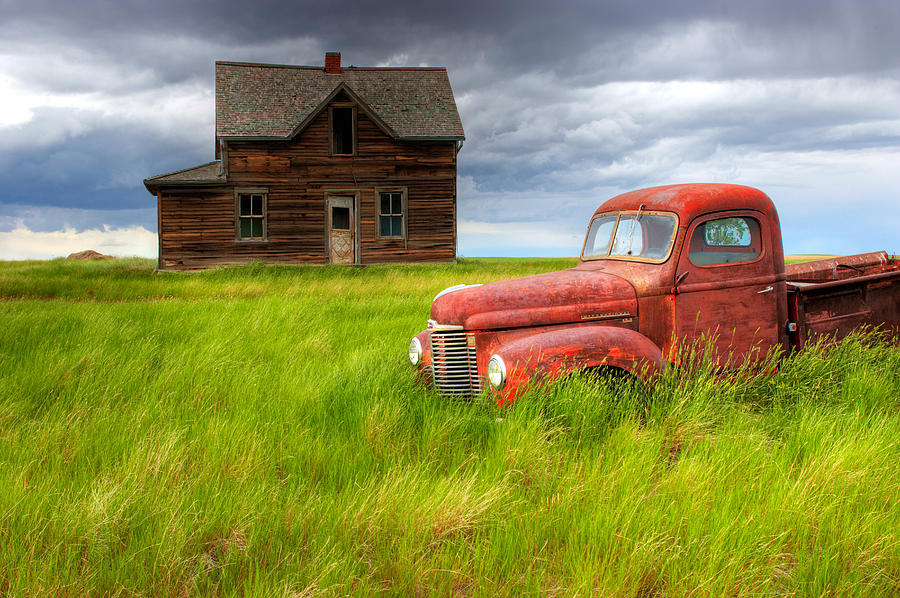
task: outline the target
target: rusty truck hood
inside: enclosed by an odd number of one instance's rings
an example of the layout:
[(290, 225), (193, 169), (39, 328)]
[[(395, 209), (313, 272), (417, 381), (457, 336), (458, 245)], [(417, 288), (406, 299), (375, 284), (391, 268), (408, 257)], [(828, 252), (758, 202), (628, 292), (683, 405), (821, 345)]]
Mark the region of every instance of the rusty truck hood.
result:
[(635, 317), (637, 313), (637, 302), (634, 287), (623, 278), (607, 273), (572, 269), (467, 287), (441, 295), (432, 303), (431, 320), (438, 325), (457, 325), (469, 330), (499, 329)]

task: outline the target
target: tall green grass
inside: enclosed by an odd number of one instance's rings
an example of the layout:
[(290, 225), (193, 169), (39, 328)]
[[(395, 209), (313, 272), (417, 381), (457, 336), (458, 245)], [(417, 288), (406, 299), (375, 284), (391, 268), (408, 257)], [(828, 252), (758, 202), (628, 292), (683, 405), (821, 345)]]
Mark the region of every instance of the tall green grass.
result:
[(900, 348), (878, 335), (858, 335), (837, 346), (821, 344), (785, 360), (774, 376), (746, 372), (724, 379), (691, 359), (668, 372), (652, 390), (575, 376), (525, 395), (510, 408), (499, 410), (489, 400), (451, 401), (417, 386), (404, 354), (410, 337), (423, 327), (432, 295), (450, 284), (482, 282), (567, 267), (573, 260), (462, 260), (458, 265), (355, 268), (247, 266), (190, 274), (155, 273), (146, 259), (74, 264), (59, 260), (0, 264), (0, 595), (588, 595), (898, 595), (900, 579)]

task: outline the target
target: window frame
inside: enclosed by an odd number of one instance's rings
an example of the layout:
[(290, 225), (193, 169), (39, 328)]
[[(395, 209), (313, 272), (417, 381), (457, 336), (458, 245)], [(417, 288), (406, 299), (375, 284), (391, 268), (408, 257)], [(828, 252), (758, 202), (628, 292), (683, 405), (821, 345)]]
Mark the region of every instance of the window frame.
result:
[[(376, 239), (397, 241), (402, 240), (406, 242), (408, 238), (408, 196), (406, 187), (382, 187), (375, 189), (375, 231)], [(400, 193), (401, 197), (401, 235), (381, 235), (381, 219), (383, 215), (381, 211), (381, 195), (384, 193)], [(393, 211), (387, 216), (394, 216)]]
[[(329, 156), (338, 157), (353, 156), (357, 156), (357, 141), (358, 137), (357, 114), (357, 108), (355, 104), (345, 103), (337, 103), (329, 106), (328, 113), (328, 150)], [(334, 109), (349, 109), (351, 112), (351, 121), (352, 149), (350, 153), (337, 153), (335, 149), (334, 124)]]
[[(263, 243), (268, 242), (268, 189), (262, 188), (236, 188), (234, 191), (235, 220), (235, 241), (238, 243)], [(258, 217), (253, 215), (247, 216), (241, 216), (241, 196), (248, 195), (262, 195), (262, 215)], [(262, 237), (248, 237), (246, 238), (241, 236), (241, 218), (256, 218), (262, 220)]]
[[(680, 217), (678, 213), (662, 210), (617, 210), (596, 214), (591, 218), (580, 255), (580, 261), (615, 260), (654, 264), (664, 263), (672, 256), (677, 241), (680, 223)], [(675, 223), (672, 234), (668, 242), (668, 249), (664, 258), (649, 258), (637, 256), (624, 256), (611, 254), (622, 216), (635, 216), (640, 212), (640, 216), (651, 215), (673, 217)], [(609, 215), (617, 215), (610, 240), (610, 244), (605, 255), (585, 257), (590, 230), (595, 220)]]

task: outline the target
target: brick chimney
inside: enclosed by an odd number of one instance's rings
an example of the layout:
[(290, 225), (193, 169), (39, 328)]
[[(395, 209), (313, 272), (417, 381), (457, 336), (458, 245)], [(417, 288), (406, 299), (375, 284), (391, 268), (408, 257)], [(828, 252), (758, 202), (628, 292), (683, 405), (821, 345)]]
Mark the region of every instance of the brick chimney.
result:
[(325, 57), (325, 65), (324, 69), (326, 73), (333, 74), (340, 74), (341, 70), (341, 54), (338, 52), (326, 52)]

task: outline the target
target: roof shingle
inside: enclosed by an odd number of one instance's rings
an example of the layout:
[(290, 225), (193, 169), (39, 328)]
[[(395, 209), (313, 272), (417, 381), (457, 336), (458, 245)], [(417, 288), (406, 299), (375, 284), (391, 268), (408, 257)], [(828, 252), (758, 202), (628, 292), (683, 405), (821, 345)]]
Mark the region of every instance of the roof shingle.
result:
[(153, 186), (178, 185), (209, 185), (222, 184), (226, 183), (226, 178), (222, 170), (220, 161), (214, 161), (209, 163), (194, 167), (173, 172), (159, 175), (145, 179), (144, 184), (149, 188)]
[(323, 102), (342, 84), (354, 94), (400, 139), (464, 139), (464, 133), (445, 68), (371, 68), (355, 67), (343, 68), (340, 74), (329, 74), (321, 67), (296, 66), (226, 62), (216, 62), (216, 135), (220, 138), (288, 138), (321, 107)]

